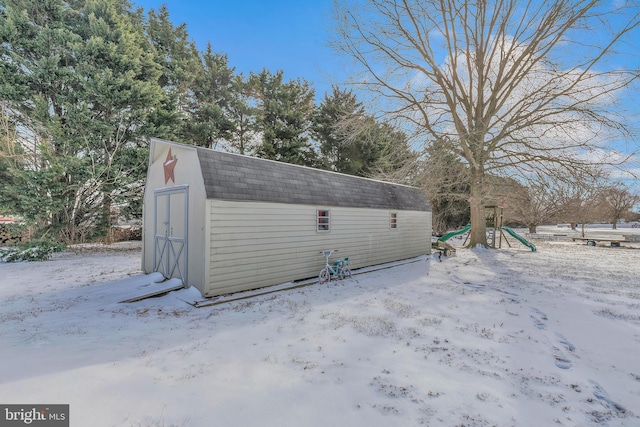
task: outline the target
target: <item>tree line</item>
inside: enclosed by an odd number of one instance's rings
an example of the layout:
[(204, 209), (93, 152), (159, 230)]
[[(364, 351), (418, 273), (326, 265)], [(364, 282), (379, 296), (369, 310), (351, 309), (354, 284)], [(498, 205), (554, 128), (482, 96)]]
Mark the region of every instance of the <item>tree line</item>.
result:
[[(634, 140), (637, 130), (619, 103), (638, 80), (638, 71), (607, 66), (606, 62), (636, 51), (632, 41), (640, 26), (640, 13), (633, 3), (608, 8), (596, 2), (559, 2), (554, 0), (446, 1), (438, 2), (382, 0), (374, 2), (335, 2), (335, 48), (353, 59), (362, 69), (361, 85), (381, 100), (383, 121), (368, 112), (354, 92), (336, 86), (318, 103), (312, 83), (299, 79), (286, 80), (283, 70), (238, 73), (211, 43), (200, 51), (191, 39), (186, 25), (173, 25), (167, 7), (146, 11), (124, 0), (0, 0), (0, 214), (18, 214), (40, 234), (72, 243), (105, 236), (114, 222), (114, 207), (124, 216), (139, 217), (148, 157), (148, 136), (361, 176), (370, 176), (422, 187), (432, 204), (436, 232), (472, 222), (471, 246), (486, 243), (483, 205), (502, 204), (513, 222), (530, 228), (553, 221), (579, 223), (607, 219), (614, 225), (638, 203), (637, 195), (620, 183), (612, 183), (603, 172), (605, 166), (621, 167), (629, 158), (608, 142)], [(586, 33), (597, 30), (601, 37), (591, 40)]]
[[(631, 221), (640, 221), (640, 214), (637, 210), (640, 200), (637, 191), (621, 181), (613, 179), (605, 167), (595, 165), (581, 174), (576, 172), (569, 173), (561, 166), (530, 176), (526, 181), (494, 174), (486, 174), (483, 190), (483, 205), (495, 205), (504, 207), (504, 222), (509, 225), (526, 228), (531, 233), (536, 233), (538, 226), (559, 223), (569, 224), (574, 227), (579, 224), (584, 235), (584, 224), (597, 223), (609, 223), (615, 230), (620, 220)], [(408, 175), (412, 176), (415, 184), (422, 184), (433, 208), (433, 230), (436, 235), (441, 235), (448, 231), (462, 227), (470, 222), (469, 196), (470, 188), (468, 166), (451, 151), (437, 144), (432, 144), (413, 162), (406, 163), (406, 167), (394, 171), (390, 179), (401, 178)]]
[(131, 217), (139, 217), (148, 155), (147, 137), (151, 136), (258, 157), (363, 176), (394, 170), (403, 160), (394, 153), (409, 153), (407, 135), (369, 115), (352, 91), (334, 87), (318, 105), (312, 84), (302, 79), (285, 80), (283, 71), (262, 70), (246, 74), (235, 72), (224, 53), (216, 52), (211, 43), (201, 52), (191, 40), (186, 25), (173, 25), (167, 6), (146, 12), (125, 0), (0, 0), (0, 179), (3, 185), (0, 195), (0, 213), (18, 215), (42, 234), (71, 243), (105, 236), (113, 223), (114, 208)]

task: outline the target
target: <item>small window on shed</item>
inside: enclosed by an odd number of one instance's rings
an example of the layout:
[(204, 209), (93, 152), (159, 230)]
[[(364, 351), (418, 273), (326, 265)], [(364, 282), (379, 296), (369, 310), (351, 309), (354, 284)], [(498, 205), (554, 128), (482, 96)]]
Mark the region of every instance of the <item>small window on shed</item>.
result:
[(389, 225), (390, 229), (396, 229), (398, 228), (397, 217), (397, 213), (390, 213), (390, 221)]
[(322, 210), (318, 209), (317, 212), (317, 231), (320, 232), (329, 232), (330, 230), (330, 211), (328, 210)]

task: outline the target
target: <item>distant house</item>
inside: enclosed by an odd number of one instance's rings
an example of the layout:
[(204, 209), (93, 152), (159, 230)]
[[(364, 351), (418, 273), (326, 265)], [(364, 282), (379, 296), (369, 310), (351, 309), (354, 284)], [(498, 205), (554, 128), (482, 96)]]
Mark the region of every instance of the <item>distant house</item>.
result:
[(15, 217), (11, 216), (6, 216), (0, 215), (0, 224), (11, 224), (15, 223)]
[(349, 256), (353, 269), (431, 253), (431, 209), (421, 190), (411, 187), (175, 143), (152, 138), (143, 209), (143, 270), (148, 273), (158, 271), (168, 277), (178, 277), (187, 285), (194, 286), (206, 297), (267, 286), (316, 276), (324, 265), (324, 258), (319, 252), (325, 249), (338, 249), (340, 256)]

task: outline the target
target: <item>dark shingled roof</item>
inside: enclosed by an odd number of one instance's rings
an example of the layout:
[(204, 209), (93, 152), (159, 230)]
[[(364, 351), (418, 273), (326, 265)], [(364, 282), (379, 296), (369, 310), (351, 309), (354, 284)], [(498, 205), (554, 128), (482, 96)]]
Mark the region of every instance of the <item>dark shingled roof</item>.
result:
[(432, 210), (423, 192), (417, 188), (374, 180), (273, 161), (217, 151), (198, 147), (197, 150), (208, 198), (251, 201), (263, 201), (280, 203), (346, 207), (356, 207), (424, 211)]

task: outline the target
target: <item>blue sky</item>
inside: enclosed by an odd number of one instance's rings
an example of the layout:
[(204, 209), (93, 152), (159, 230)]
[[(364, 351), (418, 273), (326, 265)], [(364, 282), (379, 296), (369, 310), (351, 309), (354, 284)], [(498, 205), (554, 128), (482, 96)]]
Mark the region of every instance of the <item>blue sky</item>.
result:
[[(210, 41), (214, 51), (227, 54), (230, 66), (247, 75), (251, 72), (258, 72), (265, 68), (273, 72), (280, 70), (284, 71), (285, 80), (300, 78), (308, 81), (315, 89), (318, 102), (322, 100), (325, 92), (330, 92), (332, 83), (342, 86), (347, 76), (344, 60), (328, 47), (328, 41), (332, 31), (331, 11), (333, 2), (328, 0), (133, 0), (135, 4), (146, 9), (157, 9), (163, 4), (167, 5), (172, 21), (176, 26), (185, 22), (191, 38), (202, 51)], [(630, 55), (625, 59), (636, 65), (639, 58), (635, 55)], [(627, 152), (636, 148), (633, 142), (634, 147), (622, 147), (622, 151)]]
[(234, 1), (220, 0), (134, 0), (135, 4), (147, 10), (156, 9), (166, 3), (172, 21), (175, 25), (186, 23), (191, 38), (202, 51), (210, 41), (214, 51), (227, 54), (230, 66), (247, 75), (252, 71), (258, 72), (265, 68), (273, 72), (284, 70), (285, 80), (300, 78), (309, 81), (315, 89), (317, 98), (322, 99), (325, 91), (330, 91), (332, 82), (339, 83), (344, 77), (339, 60), (327, 45), (331, 24), (330, 14), (332, 5), (331, 0), (238, 0)]

